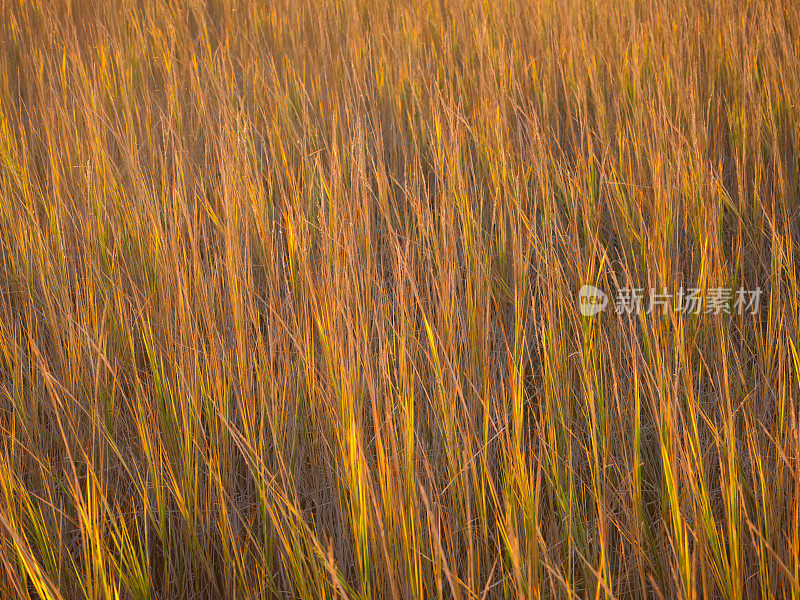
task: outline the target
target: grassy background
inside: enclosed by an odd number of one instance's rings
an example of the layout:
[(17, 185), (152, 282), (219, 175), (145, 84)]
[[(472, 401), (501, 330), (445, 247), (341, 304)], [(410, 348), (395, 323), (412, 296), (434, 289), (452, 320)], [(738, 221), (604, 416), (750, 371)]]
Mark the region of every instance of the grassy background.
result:
[[(26, 598), (334, 598), (800, 598), (799, 257), (800, 219), (800, 8), (794, 1), (656, 0), (521, 2), (462, 0), (275, 0), (268, 2), (0, 1), (0, 596)], [(756, 315), (579, 315), (575, 293), (586, 282), (611, 292), (620, 287), (763, 288), (761, 308)]]

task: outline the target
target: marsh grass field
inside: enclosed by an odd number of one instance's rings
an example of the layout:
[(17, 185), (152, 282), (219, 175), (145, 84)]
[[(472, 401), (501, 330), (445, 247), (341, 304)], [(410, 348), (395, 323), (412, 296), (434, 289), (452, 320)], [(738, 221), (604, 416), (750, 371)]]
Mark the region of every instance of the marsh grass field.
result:
[[(800, 598), (800, 5), (790, 0), (567, 0), (536, 2), (457, 0), (272, 0), (266, 2), (179, 0), (0, 0), (0, 598), (73, 599), (591, 599)], [(758, 311), (614, 311), (615, 289), (763, 290)], [(608, 309), (588, 318), (579, 311), (577, 291), (586, 283), (610, 294)]]

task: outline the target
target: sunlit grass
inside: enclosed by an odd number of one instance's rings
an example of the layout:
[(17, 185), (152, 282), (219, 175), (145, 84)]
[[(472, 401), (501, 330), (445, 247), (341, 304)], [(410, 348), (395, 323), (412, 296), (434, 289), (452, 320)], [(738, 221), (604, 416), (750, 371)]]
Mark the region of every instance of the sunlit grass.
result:
[[(660, 0), (524, 2), (354, 0), (34, 2), (0, 2), (0, 597), (19, 598), (542, 598), (800, 598), (800, 284), (800, 8), (795, 2)], [(603, 289), (760, 288), (765, 291), (757, 314), (615, 314), (581, 317), (575, 294), (585, 282)]]

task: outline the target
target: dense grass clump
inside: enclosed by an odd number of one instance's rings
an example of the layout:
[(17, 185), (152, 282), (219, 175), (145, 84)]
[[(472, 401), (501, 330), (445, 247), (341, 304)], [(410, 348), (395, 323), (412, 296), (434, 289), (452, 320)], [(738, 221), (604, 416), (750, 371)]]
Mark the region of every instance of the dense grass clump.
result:
[[(6, 0), (0, 11), (0, 597), (45, 599), (322, 598), (724, 598), (800, 598), (800, 6), (793, 0), (649, 0), (529, 2), (461, 0), (88, 1)], [(697, 290), (705, 300), (719, 287), (763, 291), (758, 311), (646, 311), (649, 290)], [(576, 293), (588, 283), (611, 296), (605, 313), (582, 317)], [(615, 292), (626, 287), (644, 289), (642, 311), (615, 311)]]

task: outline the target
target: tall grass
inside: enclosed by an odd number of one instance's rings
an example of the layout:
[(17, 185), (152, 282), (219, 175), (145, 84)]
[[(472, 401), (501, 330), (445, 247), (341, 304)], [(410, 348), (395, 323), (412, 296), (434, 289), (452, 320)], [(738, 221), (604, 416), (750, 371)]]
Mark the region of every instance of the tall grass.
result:
[[(800, 598), (800, 255), (800, 7), (792, 0), (652, 0), (525, 2), (462, 0), (274, 0), (264, 3), (190, 0), (6, 1), (0, 11), (0, 596), (43, 599), (298, 598)], [(579, 313), (575, 293), (586, 282), (612, 293), (616, 288), (763, 288), (757, 314), (603, 313), (589, 319)]]

